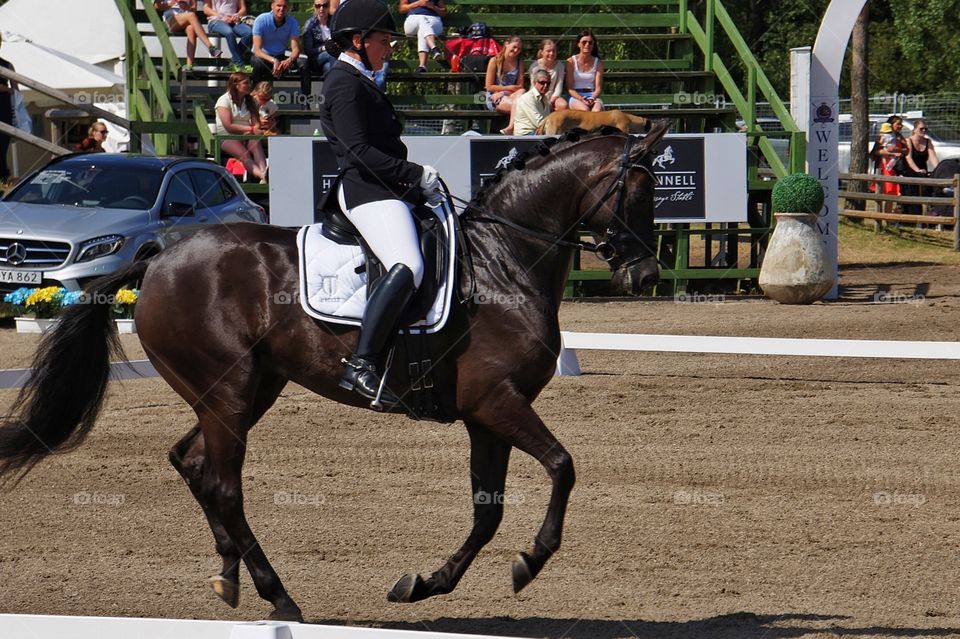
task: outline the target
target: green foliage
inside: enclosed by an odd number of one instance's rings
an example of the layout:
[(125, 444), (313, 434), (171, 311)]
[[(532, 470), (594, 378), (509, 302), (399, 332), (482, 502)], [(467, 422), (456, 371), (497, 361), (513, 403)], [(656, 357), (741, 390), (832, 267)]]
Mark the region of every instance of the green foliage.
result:
[(772, 192), (772, 207), (774, 212), (790, 212), (819, 213), (823, 205), (824, 195), (822, 187), (817, 179), (807, 173), (795, 173), (778, 180)]

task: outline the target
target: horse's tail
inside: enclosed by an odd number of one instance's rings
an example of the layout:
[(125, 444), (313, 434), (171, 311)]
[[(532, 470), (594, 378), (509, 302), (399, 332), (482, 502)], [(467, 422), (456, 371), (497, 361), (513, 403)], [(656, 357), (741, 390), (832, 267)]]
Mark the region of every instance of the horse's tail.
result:
[(126, 269), (95, 281), (78, 304), (69, 307), (54, 330), (43, 337), (35, 355), (30, 376), (0, 427), (0, 481), (9, 481), (12, 474), (16, 483), (48, 454), (68, 451), (80, 445), (93, 427), (103, 402), (110, 372), (110, 356), (114, 355), (126, 359), (110, 315), (113, 296), (120, 287), (142, 279), (148, 264), (141, 260)]

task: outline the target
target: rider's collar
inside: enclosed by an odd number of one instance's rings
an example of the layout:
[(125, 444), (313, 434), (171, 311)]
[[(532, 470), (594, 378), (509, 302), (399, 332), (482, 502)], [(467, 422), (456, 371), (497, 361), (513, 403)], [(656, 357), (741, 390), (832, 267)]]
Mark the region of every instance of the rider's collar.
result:
[(374, 77), (374, 73), (365, 67), (361, 61), (348, 55), (344, 52), (341, 52), (338, 59), (349, 64), (358, 70), (364, 77), (368, 78), (371, 82), (375, 82)]

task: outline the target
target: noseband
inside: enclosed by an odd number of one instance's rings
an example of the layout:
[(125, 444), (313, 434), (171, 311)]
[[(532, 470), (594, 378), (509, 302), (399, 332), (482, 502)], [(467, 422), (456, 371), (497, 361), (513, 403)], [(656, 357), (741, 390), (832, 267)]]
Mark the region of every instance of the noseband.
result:
[[(466, 203), (469, 207), (481, 214), (477, 216), (469, 216), (469, 220), (499, 223), (525, 234), (559, 246), (574, 248), (595, 253), (615, 269), (624, 266), (628, 266), (653, 255), (652, 242), (634, 239), (618, 241), (616, 238), (622, 235), (632, 235), (625, 226), (622, 217), (626, 191), (626, 177), (629, 169), (638, 169), (643, 171), (651, 178), (651, 184), (656, 184), (656, 178), (651, 169), (644, 165), (630, 161), (630, 153), (637, 140), (633, 135), (627, 135), (615, 178), (601, 197), (577, 222), (577, 229), (589, 228), (591, 220), (612, 197), (617, 195), (610, 223), (606, 231), (604, 240), (596, 243), (566, 240), (557, 235), (530, 228), (502, 217), (472, 203)], [(632, 258), (625, 262), (620, 261), (620, 250), (617, 245), (633, 244), (639, 241), (650, 253)], [(639, 158), (645, 157), (649, 148)]]

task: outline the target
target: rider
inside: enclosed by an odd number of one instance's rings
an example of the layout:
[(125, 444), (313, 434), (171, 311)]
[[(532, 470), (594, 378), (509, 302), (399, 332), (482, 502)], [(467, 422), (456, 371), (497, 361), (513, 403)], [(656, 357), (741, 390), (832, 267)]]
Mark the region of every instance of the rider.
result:
[[(339, 205), (387, 271), (369, 295), (355, 352), (348, 361), (339, 385), (368, 399), (375, 399), (380, 385), (377, 364), (384, 350), (395, 334), (401, 313), (422, 281), (424, 266), (411, 208), (425, 197), (431, 205), (439, 202), (439, 175), (436, 169), (406, 161), (407, 150), (400, 138), (402, 126), (389, 100), (374, 82), (374, 73), (382, 68), (392, 49), (392, 39), (399, 35), (386, 5), (377, 0), (351, 0), (341, 6), (334, 16), (331, 37), (341, 51), (338, 61), (324, 79), (321, 124), (336, 156), (340, 172), (335, 187)], [(380, 401), (387, 405), (398, 404), (399, 398), (384, 388)]]

